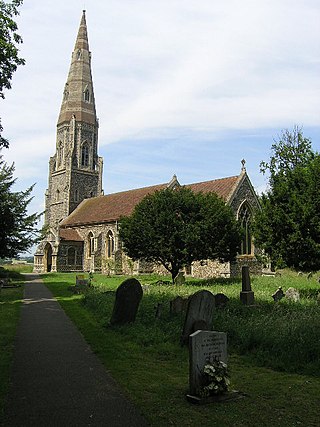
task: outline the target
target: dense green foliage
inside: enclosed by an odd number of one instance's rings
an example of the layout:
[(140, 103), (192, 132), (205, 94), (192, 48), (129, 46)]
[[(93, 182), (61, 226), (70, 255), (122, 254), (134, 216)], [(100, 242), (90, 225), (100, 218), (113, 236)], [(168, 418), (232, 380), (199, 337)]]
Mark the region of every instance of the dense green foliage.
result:
[(14, 257), (20, 252), (26, 251), (37, 241), (38, 233), (35, 227), (41, 216), (37, 213), (29, 215), (26, 211), (31, 200), (31, 194), (33, 186), (24, 191), (18, 192), (11, 191), (16, 179), (13, 179), (14, 165), (9, 166), (5, 163), (0, 154), (0, 258)]
[(312, 150), (310, 140), (304, 137), (300, 129), (294, 128), (293, 132), (284, 131), (278, 143), (272, 144), (272, 155), (269, 163), (261, 162), (261, 172), (269, 171), (270, 175), (268, 192), (261, 197), (261, 211), (256, 213), (254, 233), (256, 244), (265, 250), (276, 266), (286, 266), (305, 271), (314, 271), (320, 268), (320, 156)]
[(229, 261), (235, 257), (240, 244), (241, 236), (240, 231), (230, 207), (225, 205), (224, 201), (214, 194), (193, 193), (190, 189), (182, 188), (162, 190), (146, 197), (138, 204), (130, 217), (122, 218), (120, 222), (120, 236), (124, 244), (125, 250), (131, 259), (160, 263), (169, 271), (174, 279), (182, 267), (189, 265), (194, 261), (205, 259), (217, 259), (221, 261)]
[[(17, 45), (22, 44), (22, 38), (17, 32), (18, 27), (13, 18), (19, 14), (18, 7), (22, 4), (22, 0), (14, 0), (10, 3), (0, 0), (0, 98), (4, 98), (4, 89), (10, 89), (12, 77), (18, 66), (25, 63), (24, 59), (20, 58)], [(0, 147), (3, 146), (8, 147), (9, 143), (6, 139), (2, 137), (2, 132), (3, 130), (0, 118)]]
[[(12, 187), (15, 181), (13, 178), (14, 166), (7, 166), (0, 154), (0, 258), (12, 257), (32, 246), (34, 242), (35, 225), (40, 217), (36, 214), (32, 215), (27, 215), (27, 207), (30, 201), (30, 196), (32, 187), (23, 192), (12, 192)], [(19, 13), (18, 7), (24, 2), (21, 0), (13, 0), (10, 2), (0, 0), (0, 98), (5, 98), (4, 91), (11, 88), (11, 81), (14, 73), (19, 65), (23, 65), (25, 62), (19, 55), (18, 45), (22, 43), (22, 37), (17, 33), (18, 27), (14, 19)], [(0, 148), (9, 146), (9, 141), (2, 136), (3, 129), (0, 117)]]

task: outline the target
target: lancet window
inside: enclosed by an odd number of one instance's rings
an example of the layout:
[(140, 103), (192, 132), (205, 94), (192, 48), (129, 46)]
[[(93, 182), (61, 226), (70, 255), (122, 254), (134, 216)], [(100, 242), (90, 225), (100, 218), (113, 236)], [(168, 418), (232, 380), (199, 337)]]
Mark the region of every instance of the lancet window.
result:
[(248, 203), (244, 202), (241, 207), (239, 211), (238, 218), (239, 221), (243, 231), (243, 236), (241, 244), (241, 249), (240, 254), (243, 255), (251, 255), (252, 253), (252, 236), (251, 231), (252, 213), (251, 209)]

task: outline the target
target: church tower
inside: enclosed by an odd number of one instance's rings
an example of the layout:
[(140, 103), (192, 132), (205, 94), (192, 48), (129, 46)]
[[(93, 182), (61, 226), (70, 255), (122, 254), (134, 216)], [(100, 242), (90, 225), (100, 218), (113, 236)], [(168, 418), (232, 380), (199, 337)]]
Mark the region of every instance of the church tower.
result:
[(47, 236), (40, 244), (35, 255), (35, 271), (46, 271), (51, 270), (51, 266), (48, 260), (52, 258), (52, 270), (56, 267), (55, 262), (59, 244), (59, 223), (64, 219), (85, 199), (102, 195), (102, 176), (103, 160), (98, 155), (98, 119), (96, 113), (95, 101), (91, 68), (91, 54), (89, 48), (85, 10), (83, 12), (74, 48), (72, 53), (70, 69), (64, 89), (60, 111), (57, 124), (56, 141), (56, 150), (49, 162), (49, 169), (48, 188), (45, 195), (45, 226), (48, 232)]
[(56, 144), (56, 151), (54, 156), (49, 159), (49, 181), (45, 204), (45, 224), (54, 227), (71, 213), (83, 199), (98, 196), (102, 191), (102, 171), (103, 159), (97, 155), (98, 137), (98, 122), (96, 111), (91, 68), (91, 54), (89, 50), (85, 10), (82, 17), (71, 61), (68, 77), (64, 89), (61, 107), (57, 125)]

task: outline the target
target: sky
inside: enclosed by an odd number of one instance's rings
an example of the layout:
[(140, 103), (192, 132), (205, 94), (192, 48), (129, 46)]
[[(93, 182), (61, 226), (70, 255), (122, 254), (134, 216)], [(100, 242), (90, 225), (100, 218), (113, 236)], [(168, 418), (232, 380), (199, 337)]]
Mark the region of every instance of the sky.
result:
[(17, 23), (24, 42), (19, 51), (27, 62), (14, 73), (11, 90), (5, 92), (6, 100), (0, 100), (0, 111), (5, 137), (10, 140), (10, 149), (1, 151), (7, 163), (15, 162), (16, 190), (22, 190), (35, 183), (30, 211), (42, 212), (44, 208), (44, 194), (47, 187), (49, 157), (55, 153), (56, 125), (75, 41), (83, 8), (86, 12), (97, 113), (99, 118), (99, 155), (104, 158), (103, 186), (105, 194), (167, 182), (176, 174), (181, 185), (240, 174), (242, 158), (246, 160), (246, 168), (253, 185), (258, 193), (265, 190), (267, 181), (259, 171), (260, 161), (269, 159), (272, 145), (284, 129), (292, 129), (294, 125), (302, 126), (304, 135), (312, 140), (314, 149), (320, 152), (320, 0), (161, 0), (41, 0), (24, 0)]

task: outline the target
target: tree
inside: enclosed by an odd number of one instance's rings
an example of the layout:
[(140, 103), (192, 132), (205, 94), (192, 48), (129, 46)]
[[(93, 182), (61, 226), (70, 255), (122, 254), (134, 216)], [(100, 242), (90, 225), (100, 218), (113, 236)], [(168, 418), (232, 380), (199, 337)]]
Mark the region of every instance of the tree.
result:
[(311, 141), (304, 137), (300, 128), (295, 127), (292, 132), (286, 131), (282, 132), (279, 142), (272, 145), (272, 154), (269, 163), (261, 162), (261, 170), (264, 174), (268, 170), (270, 174), (268, 191), (261, 198), (261, 211), (256, 213), (254, 228), (255, 242), (269, 255), (275, 266), (287, 266), (305, 271), (316, 270), (320, 268), (320, 196), (319, 192), (320, 178), (320, 156), (312, 150)]
[[(23, 0), (13, 0), (9, 3), (0, 0), (0, 98), (4, 99), (4, 89), (10, 89), (12, 77), (18, 66), (24, 64), (25, 60), (19, 57), (18, 45), (22, 42), (22, 38), (17, 32), (18, 27), (13, 18), (19, 15), (18, 7), (23, 3)], [(8, 147), (8, 140), (2, 137), (3, 128), (1, 124), (1, 118), (0, 120), (0, 146)]]
[(16, 181), (13, 177), (14, 165), (9, 166), (5, 163), (0, 154), (0, 258), (14, 257), (20, 252), (28, 250), (32, 245), (38, 241), (38, 232), (35, 227), (39, 220), (41, 215), (35, 213), (28, 216), (27, 209), (29, 204), (32, 199), (30, 196), (33, 186), (22, 192), (13, 192), (12, 187)]
[(235, 258), (241, 241), (241, 232), (230, 207), (225, 205), (224, 201), (215, 194), (211, 193), (194, 193), (189, 189), (183, 187), (176, 189), (166, 189), (145, 197), (135, 208), (133, 214), (129, 217), (125, 217), (120, 220), (120, 237), (123, 242), (126, 253), (134, 260), (143, 260), (162, 264), (171, 274), (173, 282), (181, 268), (197, 260), (210, 259), (217, 259), (221, 261), (229, 261)]

